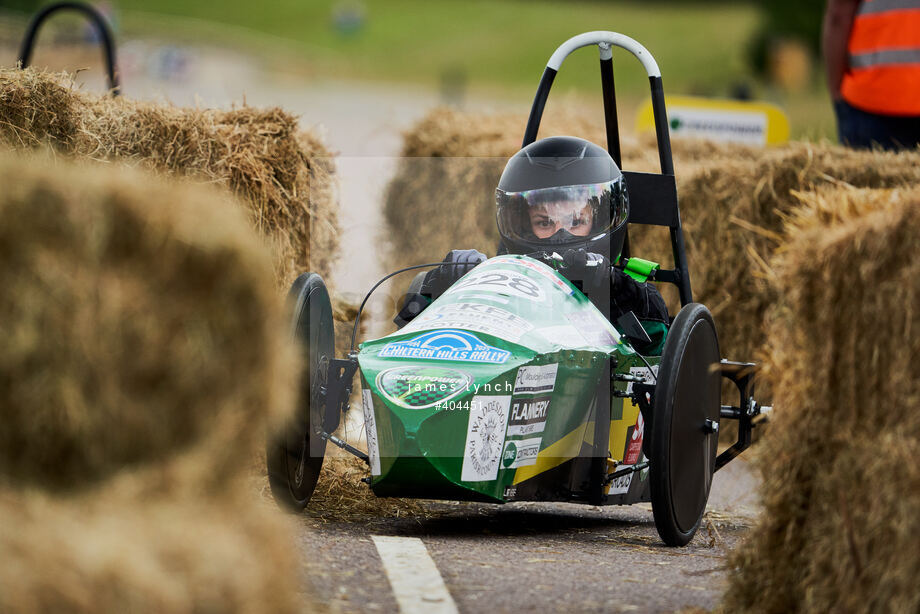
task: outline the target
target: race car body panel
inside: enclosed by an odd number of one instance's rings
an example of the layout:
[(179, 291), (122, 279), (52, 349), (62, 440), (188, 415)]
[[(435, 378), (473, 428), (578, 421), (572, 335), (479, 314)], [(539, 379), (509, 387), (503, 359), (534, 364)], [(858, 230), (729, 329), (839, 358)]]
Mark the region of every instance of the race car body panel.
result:
[[(358, 358), (362, 376), (364, 410), (374, 493), (379, 495), (501, 502), (512, 500), (569, 500), (584, 496), (594, 438), (595, 402), (599, 386), (610, 386), (605, 365), (613, 357), (617, 373), (647, 371), (627, 343), (582, 293), (549, 266), (522, 256), (500, 256), (481, 264), (455, 284), (406, 327), (386, 337), (362, 344)], [(620, 398), (611, 399), (610, 455), (612, 464), (637, 464), (642, 456), (642, 425), (637, 406)], [(610, 494), (619, 501), (642, 498), (642, 481), (631, 476), (612, 485)]]

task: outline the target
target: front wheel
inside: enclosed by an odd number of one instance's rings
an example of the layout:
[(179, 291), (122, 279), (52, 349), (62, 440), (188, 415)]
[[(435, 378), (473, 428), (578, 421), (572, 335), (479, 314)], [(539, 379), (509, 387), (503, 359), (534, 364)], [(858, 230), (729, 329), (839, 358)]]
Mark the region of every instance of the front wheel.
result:
[(715, 467), (721, 399), (720, 353), (713, 319), (708, 309), (701, 304), (691, 303), (682, 308), (669, 331), (660, 363), (652, 410), (649, 475), (653, 513), (658, 534), (668, 546), (684, 546), (691, 540), (699, 527), (708, 499)]
[(320, 394), (320, 388), (325, 388), (330, 361), (334, 355), (334, 337), (332, 308), (328, 292), (322, 279), (318, 274), (306, 273), (296, 279), (289, 292), (288, 300), (293, 309), (291, 326), (293, 337), (299, 348), (303, 361), (296, 410), (283, 427), (269, 436), (266, 449), (269, 480), (272, 495), (280, 507), (295, 511), (302, 510), (308, 503), (315, 489), (322, 465), (326, 442), (320, 435), (325, 413), (324, 399)]

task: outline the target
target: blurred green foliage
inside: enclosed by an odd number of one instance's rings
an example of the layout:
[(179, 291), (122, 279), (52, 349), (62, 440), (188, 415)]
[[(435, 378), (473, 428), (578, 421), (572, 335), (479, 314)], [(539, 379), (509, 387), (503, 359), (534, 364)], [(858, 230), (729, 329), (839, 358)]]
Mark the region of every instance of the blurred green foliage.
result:
[[(533, 89), (554, 47), (573, 35), (590, 30), (611, 30), (624, 33), (643, 43), (656, 57), (670, 92), (725, 96), (733, 84), (750, 76), (743, 49), (762, 19), (758, 7), (750, 2), (720, 3), (715, 6), (700, 2), (646, 2), (639, 0), (598, 2), (531, 0), (363, 0), (364, 23), (360, 29), (344, 34), (335, 25), (336, 8), (342, 5), (341, 0), (280, 0), (257, 4), (247, 0), (224, 0), (217, 8), (213, 3), (182, 0), (120, 0), (124, 28), (154, 28), (158, 21), (173, 37), (181, 32), (185, 22), (189, 38), (199, 41), (210, 25), (228, 26), (222, 34), (239, 40), (256, 31), (277, 40), (284, 39), (299, 47), (305, 62), (310, 62), (317, 74), (438, 84), (446, 72), (462, 72), (470, 86)], [(596, 51), (580, 50), (566, 64), (557, 81), (557, 90), (596, 91), (599, 81)], [(649, 85), (640, 65), (625, 52), (616, 51), (617, 92), (646, 93)], [(181, 17), (167, 23), (161, 16)], [(212, 29), (220, 37), (219, 27)]]
[(750, 64), (756, 74), (761, 75), (765, 73), (770, 45), (775, 41), (783, 39), (795, 39), (805, 44), (815, 58), (820, 58), (820, 47), (821, 27), (825, 2), (817, 0), (761, 0), (759, 4), (764, 17), (761, 25), (748, 44), (747, 53)]
[(14, 11), (22, 13), (33, 13), (41, 6), (48, 2), (45, 0), (0, 0), (0, 10), (9, 11)]

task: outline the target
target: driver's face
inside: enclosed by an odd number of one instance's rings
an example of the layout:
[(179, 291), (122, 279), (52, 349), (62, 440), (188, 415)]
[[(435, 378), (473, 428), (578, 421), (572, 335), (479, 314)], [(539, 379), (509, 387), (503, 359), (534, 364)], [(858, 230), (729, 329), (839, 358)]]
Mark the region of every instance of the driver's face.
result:
[(586, 236), (590, 233), (593, 223), (593, 210), (592, 206), (581, 201), (569, 201), (535, 206), (528, 209), (532, 231), (537, 238), (542, 239), (549, 238), (561, 229), (565, 229), (572, 234), (578, 236)]

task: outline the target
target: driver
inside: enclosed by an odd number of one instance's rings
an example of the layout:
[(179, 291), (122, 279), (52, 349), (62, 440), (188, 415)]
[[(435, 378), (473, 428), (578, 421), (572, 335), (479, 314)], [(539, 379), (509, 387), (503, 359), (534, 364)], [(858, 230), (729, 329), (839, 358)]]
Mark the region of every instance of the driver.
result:
[[(578, 286), (596, 303), (609, 301), (609, 315), (612, 323), (629, 310), (635, 313), (651, 339), (651, 344), (635, 349), (646, 354), (661, 354), (669, 320), (666, 305), (654, 284), (639, 282), (611, 264), (619, 259), (625, 241), (629, 203), (624, 177), (606, 150), (585, 140), (573, 137), (551, 137), (534, 142), (516, 153), (507, 163), (496, 190), (497, 221), (501, 239), (497, 254), (524, 254), (546, 259), (555, 253), (562, 256), (563, 266), (560, 272)], [(450, 250), (441, 266), (425, 274), (420, 292), (408, 294), (401, 310), (394, 320), (400, 327), (411, 320), (438, 296), (487, 257), (477, 250)]]

